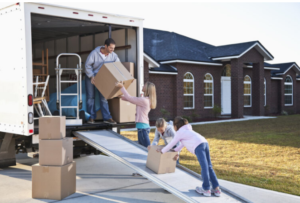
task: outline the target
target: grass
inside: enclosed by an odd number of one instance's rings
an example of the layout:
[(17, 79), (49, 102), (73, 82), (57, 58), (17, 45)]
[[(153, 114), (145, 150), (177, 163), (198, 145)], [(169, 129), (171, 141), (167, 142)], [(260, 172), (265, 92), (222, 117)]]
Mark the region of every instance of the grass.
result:
[[(248, 121), (225, 123), (198, 125), (194, 125), (193, 129), (205, 137), (209, 142), (211, 158), (213, 166), (218, 178), (239, 183), (272, 190), (300, 196), (300, 115), (294, 115), (290, 116), (281, 116), (275, 119), (256, 120)], [(184, 148), (180, 155), (180, 163), (184, 166), (198, 173), (201, 173), (201, 169), (195, 155), (192, 154)], [(137, 140), (137, 132), (121, 132), (124, 136), (132, 140)], [(152, 141), (154, 137), (154, 130), (150, 130), (150, 140)], [(162, 139), (159, 144), (163, 144)]]

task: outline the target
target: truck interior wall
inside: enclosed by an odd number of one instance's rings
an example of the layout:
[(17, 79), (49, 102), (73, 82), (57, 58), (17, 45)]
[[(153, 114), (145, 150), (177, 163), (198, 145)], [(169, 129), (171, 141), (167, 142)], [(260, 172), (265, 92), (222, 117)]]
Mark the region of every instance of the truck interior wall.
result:
[[(49, 40), (35, 43), (32, 45), (33, 59), (40, 58), (42, 57), (42, 50), (48, 49), (49, 57), (56, 56), (61, 53), (75, 53), (93, 50), (96, 47), (104, 44), (104, 40), (108, 38), (108, 32), (104, 32), (91, 35), (83, 36), (74, 36), (58, 39)], [(131, 49), (115, 50), (115, 52), (118, 56), (122, 62), (131, 62), (135, 63), (135, 77), (137, 77), (137, 69), (136, 65), (137, 55), (137, 42), (136, 31), (133, 29), (129, 28), (127, 29), (123, 29), (112, 31), (112, 37), (116, 42), (116, 47), (131, 45)], [(56, 77), (55, 72), (56, 62), (56, 58), (49, 58), (49, 75), (50, 73), (49, 88), (50, 94), (56, 92)], [(61, 67), (75, 67), (78, 63), (78, 59), (75, 57), (65, 57), (60, 59)], [(83, 69), (86, 60), (89, 54), (81, 54), (82, 64)], [(72, 77), (72, 73), (65, 75), (62, 79), (70, 80), (70, 77)], [(70, 85), (67, 83), (62, 84), (62, 90)], [(83, 79), (85, 78), (85, 74), (83, 74)], [(41, 61), (34, 61), (36, 62), (42, 62)]]

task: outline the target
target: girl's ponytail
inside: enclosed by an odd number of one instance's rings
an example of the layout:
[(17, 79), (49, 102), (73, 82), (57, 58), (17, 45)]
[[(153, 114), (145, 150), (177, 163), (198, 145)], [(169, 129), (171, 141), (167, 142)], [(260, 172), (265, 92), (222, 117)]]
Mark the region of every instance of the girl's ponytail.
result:
[(145, 86), (146, 84), (146, 88), (145, 95), (147, 97), (149, 97), (150, 103), (150, 105), (151, 109), (155, 109), (156, 107), (157, 102), (156, 95), (156, 89), (154, 84), (150, 82), (146, 82)]
[(178, 130), (183, 126), (187, 124), (188, 124), (188, 120), (179, 116), (177, 116), (174, 120), (174, 124), (172, 125), (176, 126), (177, 130)]

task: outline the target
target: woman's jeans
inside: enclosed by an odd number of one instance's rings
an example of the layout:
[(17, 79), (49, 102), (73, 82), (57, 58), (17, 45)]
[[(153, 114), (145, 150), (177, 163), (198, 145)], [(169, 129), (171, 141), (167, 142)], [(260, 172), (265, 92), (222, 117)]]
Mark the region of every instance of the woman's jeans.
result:
[(95, 103), (95, 94), (99, 94), (100, 102), (100, 109), (102, 114), (103, 120), (107, 120), (112, 118), (110, 113), (109, 108), (108, 102), (98, 90), (91, 82), (91, 79), (86, 76), (85, 82), (86, 88), (87, 109), (87, 111), (91, 116), (90, 118), (94, 119), (96, 118)]
[(208, 190), (210, 189), (210, 185), (209, 181), (211, 181), (213, 188), (214, 189), (219, 186), (219, 184), (211, 162), (209, 150), (209, 146), (207, 142), (203, 143), (202, 143), (196, 147), (195, 152), (201, 167), (201, 175), (203, 180), (203, 184), (202, 187), (204, 190)]
[(138, 131), (138, 142), (139, 144), (145, 146), (143, 147), (148, 147), (150, 144), (149, 134), (150, 132), (150, 128), (147, 128), (143, 129), (137, 129)]

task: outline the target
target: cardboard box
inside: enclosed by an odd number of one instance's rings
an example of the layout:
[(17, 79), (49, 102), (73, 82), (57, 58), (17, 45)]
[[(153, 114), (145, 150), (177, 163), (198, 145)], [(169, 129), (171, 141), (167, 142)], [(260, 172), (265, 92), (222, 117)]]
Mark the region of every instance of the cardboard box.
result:
[(45, 116), (39, 118), (39, 139), (62, 139), (66, 137), (66, 120), (65, 116), (59, 117), (61, 116)]
[(65, 139), (55, 140), (40, 140), (39, 145), (39, 164), (43, 166), (62, 166), (71, 163), (73, 160), (73, 138), (63, 138)]
[(41, 166), (38, 164), (32, 165), (32, 198), (47, 199), (60, 200), (76, 192), (76, 162), (71, 163), (63, 166)]
[(149, 149), (148, 154), (146, 166), (147, 167), (153, 171), (158, 174), (173, 173), (175, 172), (176, 166), (176, 161), (173, 159), (178, 152), (167, 152), (163, 154), (160, 153), (155, 150), (158, 148), (162, 149), (165, 146), (151, 146), (150, 151)]
[(135, 76), (134, 73), (135, 73), (134, 68), (134, 63), (130, 62), (122, 62), (123, 66), (129, 71), (133, 78)]
[(130, 122), (135, 122), (136, 106), (136, 105), (129, 103), (131, 102), (125, 101), (124, 101), (120, 98), (115, 98), (110, 100), (109, 101), (108, 99), (110, 112), (113, 119), (114, 120), (119, 123)]
[(130, 85), (134, 79), (124, 66), (119, 62), (114, 62), (112, 63), (107, 63), (102, 66), (99, 71), (95, 77), (95, 85), (96, 87), (106, 99), (110, 99), (122, 95), (120, 88), (116, 87), (116, 83), (120, 81), (123, 81), (123, 83), (126, 90)]
[(137, 86), (136, 79), (134, 79), (134, 80), (130, 85), (127, 90), (128, 92), (131, 96), (135, 96), (136, 98), (137, 94)]

